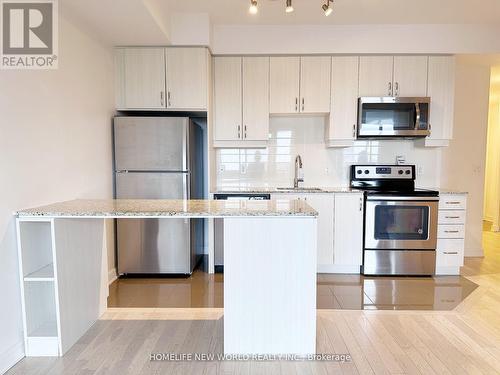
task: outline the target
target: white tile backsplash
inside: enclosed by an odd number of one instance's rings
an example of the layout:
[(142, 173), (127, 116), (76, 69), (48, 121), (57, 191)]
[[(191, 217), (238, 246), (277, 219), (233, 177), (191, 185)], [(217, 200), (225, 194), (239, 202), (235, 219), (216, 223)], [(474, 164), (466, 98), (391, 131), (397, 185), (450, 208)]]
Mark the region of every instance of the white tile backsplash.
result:
[(216, 149), (216, 187), (262, 187), (291, 186), (293, 182), (295, 156), (300, 153), (303, 161), (304, 186), (331, 187), (336, 186), (347, 186), (349, 182), (349, 165), (363, 163), (374, 164), (378, 163), (395, 164), (397, 155), (404, 155), (407, 164), (415, 164), (423, 173), (417, 176), (417, 186), (428, 187), (439, 187), (441, 149), (418, 147), (414, 140), (376, 140), (356, 141), (354, 147), (344, 148), (327, 148), (324, 141), (325, 129), (328, 117), (310, 116), (289, 117), (271, 117), (270, 122), (270, 136), (268, 148), (262, 149)]

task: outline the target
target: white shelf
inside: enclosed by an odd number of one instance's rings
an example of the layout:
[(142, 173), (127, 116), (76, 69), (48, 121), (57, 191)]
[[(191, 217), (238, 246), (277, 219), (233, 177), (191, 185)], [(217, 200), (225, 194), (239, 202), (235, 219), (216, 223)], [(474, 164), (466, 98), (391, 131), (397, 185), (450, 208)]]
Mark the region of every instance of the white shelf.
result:
[(54, 276), (53, 263), (51, 263), (29, 274), (24, 277), (24, 281), (54, 281)]
[(52, 320), (45, 322), (42, 324), (37, 328), (31, 332), (29, 332), (27, 336), (30, 337), (57, 337), (57, 324), (55, 320)]

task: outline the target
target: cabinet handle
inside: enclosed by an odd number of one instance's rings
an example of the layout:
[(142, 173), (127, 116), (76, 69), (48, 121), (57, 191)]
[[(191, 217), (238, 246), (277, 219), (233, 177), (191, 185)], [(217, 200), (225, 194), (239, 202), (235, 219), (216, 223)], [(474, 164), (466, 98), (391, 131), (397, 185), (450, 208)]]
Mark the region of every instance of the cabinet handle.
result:
[(428, 126), (428, 130), (431, 131), (431, 125), (429, 122)]
[(392, 96), (392, 84), (390, 81), (388, 84), (388, 95), (391, 96)]
[(356, 137), (356, 124), (353, 124), (353, 139), (357, 138)]
[(298, 112), (298, 99), (296, 96), (295, 105), (295, 111)]
[(168, 91), (167, 96), (168, 100), (167, 98), (168, 102), (168, 107), (172, 106), (171, 105), (171, 95), (170, 91)]
[(247, 125), (244, 125), (244, 137), (246, 140), (247, 136)]
[(459, 233), (459, 231), (457, 230), (446, 230), (443, 232), (448, 233)]
[(393, 96), (399, 96), (399, 84), (397, 81), (395, 84), (395, 95)]
[(450, 219), (460, 219), (460, 216), (445, 216), (445, 218)]
[(160, 93), (160, 97), (161, 105), (163, 108), (164, 104), (164, 92), (162, 91)]
[(238, 135), (238, 139), (242, 138), (241, 137), (241, 129), (240, 125), (237, 125)]
[(445, 255), (458, 255), (458, 252), (454, 251), (452, 252), (444, 252)]
[(302, 112), (303, 112), (305, 107), (304, 98), (302, 98)]
[(459, 204), (462, 202), (456, 201), (447, 201), (449, 202), (445, 202), (445, 204), (451, 204), (456, 205), (454, 204)]
[(359, 211), (362, 212), (363, 208), (363, 198), (360, 198), (360, 204)]

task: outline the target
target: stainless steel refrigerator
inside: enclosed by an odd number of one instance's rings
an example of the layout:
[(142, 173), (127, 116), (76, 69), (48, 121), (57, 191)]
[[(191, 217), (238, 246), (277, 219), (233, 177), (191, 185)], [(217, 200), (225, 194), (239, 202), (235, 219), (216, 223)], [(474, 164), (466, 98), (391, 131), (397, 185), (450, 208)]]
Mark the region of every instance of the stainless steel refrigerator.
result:
[[(114, 118), (115, 196), (120, 199), (203, 199), (203, 136), (202, 129), (187, 117), (142, 117), (120, 116)], [(195, 266), (199, 255), (203, 250), (203, 219), (164, 218), (166, 219), (118, 219), (116, 228), (117, 236), (117, 261), (119, 274), (190, 274)]]

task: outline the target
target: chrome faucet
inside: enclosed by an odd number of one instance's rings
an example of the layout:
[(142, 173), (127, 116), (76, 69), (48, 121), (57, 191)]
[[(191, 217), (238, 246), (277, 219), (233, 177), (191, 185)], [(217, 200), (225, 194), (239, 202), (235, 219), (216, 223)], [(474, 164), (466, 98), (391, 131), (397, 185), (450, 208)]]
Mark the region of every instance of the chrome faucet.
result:
[(302, 176), (299, 177), (299, 173), (302, 169), (303, 165), (302, 160), (300, 155), (297, 155), (295, 159), (295, 169), (294, 184), (294, 188), (298, 188), (299, 182), (304, 182), (304, 180)]

